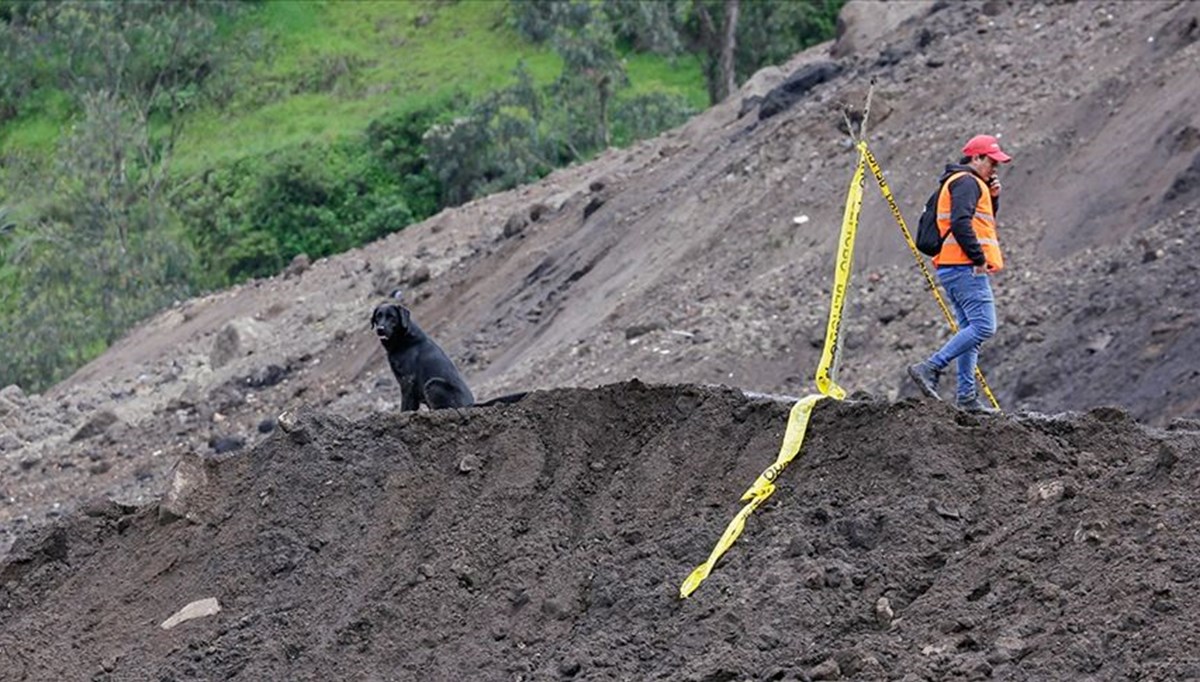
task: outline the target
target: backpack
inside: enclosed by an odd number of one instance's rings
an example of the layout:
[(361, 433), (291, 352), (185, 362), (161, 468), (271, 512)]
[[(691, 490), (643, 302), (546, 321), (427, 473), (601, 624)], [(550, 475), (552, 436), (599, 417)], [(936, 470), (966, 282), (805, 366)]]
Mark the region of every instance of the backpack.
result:
[(945, 238), (940, 232), (937, 222), (937, 203), (942, 187), (940, 186), (930, 195), (918, 220), (915, 240), (917, 249), (924, 254), (930, 256), (935, 256), (939, 254)]

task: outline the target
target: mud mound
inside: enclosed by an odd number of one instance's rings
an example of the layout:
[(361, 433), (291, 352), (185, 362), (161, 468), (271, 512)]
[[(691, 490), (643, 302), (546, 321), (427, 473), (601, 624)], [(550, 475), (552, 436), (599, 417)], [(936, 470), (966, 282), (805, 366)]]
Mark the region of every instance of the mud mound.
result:
[[(678, 584), (705, 556), (738, 507), (737, 498), (776, 453), (790, 405), (729, 390), (685, 385), (647, 386), (636, 381), (594, 389), (539, 392), (512, 406), (346, 420), (324, 412), (302, 413), (262, 443), (234, 456), (184, 459), (176, 470), (176, 485), (162, 504), (137, 508), (102, 502), (18, 542), (0, 569), (0, 667), (6, 679), (370, 679), (421, 680), (608, 679), (943, 679), (953, 676), (1017, 679), (1118, 678), (1177, 679), (1197, 674), (1194, 619), (1188, 608), (1200, 598), (1195, 538), (1200, 530), (1200, 434), (1181, 421), (1175, 430), (1148, 430), (1114, 408), (1054, 417), (974, 418), (928, 402), (863, 399), (818, 404), (802, 456), (783, 474), (777, 494), (750, 520), (745, 534), (691, 600), (678, 600)], [(221, 611), (165, 631), (159, 625), (187, 603), (215, 597)]]

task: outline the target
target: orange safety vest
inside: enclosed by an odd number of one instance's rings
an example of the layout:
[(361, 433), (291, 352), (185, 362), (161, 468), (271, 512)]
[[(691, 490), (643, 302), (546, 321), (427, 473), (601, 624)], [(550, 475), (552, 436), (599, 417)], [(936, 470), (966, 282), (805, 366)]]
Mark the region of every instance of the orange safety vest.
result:
[(940, 253), (932, 259), (935, 266), (948, 265), (971, 265), (972, 261), (958, 244), (950, 229), (951, 205), (950, 185), (961, 176), (969, 175), (979, 184), (981, 192), (972, 219), (972, 228), (976, 237), (980, 244), (987, 263), (992, 271), (1003, 269), (1004, 263), (995, 228), (995, 220), (991, 194), (985, 182), (973, 173), (961, 171), (951, 175), (943, 185), (939, 195), (937, 206), (937, 221), (939, 233), (945, 238)]

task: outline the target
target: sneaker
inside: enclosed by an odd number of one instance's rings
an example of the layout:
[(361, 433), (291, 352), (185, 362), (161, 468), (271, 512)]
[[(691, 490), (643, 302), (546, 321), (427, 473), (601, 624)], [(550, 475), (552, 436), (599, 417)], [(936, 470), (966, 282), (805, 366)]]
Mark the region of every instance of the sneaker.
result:
[(938, 384), (940, 376), (940, 371), (927, 362), (921, 362), (908, 367), (908, 374), (913, 379), (924, 394), (931, 398), (937, 400), (941, 399), (938, 393)]
[(979, 398), (977, 394), (969, 397), (959, 397), (957, 400), (957, 407), (965, 412), (977, 414), (982, 414), (993, 415), (1000, 414), (1000, 410), (993, 406), (990, 401), (986, 401)]

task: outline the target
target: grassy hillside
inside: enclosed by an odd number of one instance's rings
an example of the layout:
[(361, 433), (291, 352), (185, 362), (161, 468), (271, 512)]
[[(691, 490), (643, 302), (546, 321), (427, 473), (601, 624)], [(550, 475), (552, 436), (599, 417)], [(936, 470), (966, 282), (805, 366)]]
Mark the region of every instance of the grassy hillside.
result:
[[(298, 2), (274, 0), (257, 6), (222, 25), (222, 33), (234, 41), (244, 41), (253, 61), (241, 65), (227, 104), (187, 115), (174, 153), (174, 172), (185, 176), (247, 156), (261, 155), (303, 143), (325, 142), (360, 133), (383, 112), (437, 108), (457, 94), (466, 100), (512, 83), (514, 68), (522, 61), (538, 83), (548, 83), (560, 73), (563, 63), (551, 48), (524, 40), (506, 23), (507, 3), (498, 1), (391, 0), (374, 2)], [(37, 93), (32, 113), (0, 127), (0, 153), (27, 152), (49, 156), (75, 112), (64, 92), (48, 88)], [(704, 78), (698, 58), (690, 53), (671, 59), (651, 54), (629, 53), (625, 59), (632, 92), (667, 91), (682, 95), (697, 111), (707, 105)]]
[(422, 109), (457, 92), (481, 93), (504, 85), (518, 61), (523, 59), (535, 74), (548, 81), (561, 67), (552, 51), (525, 43), (504, 25), (504, 2), (437, 3), (433, 2), (270, 2), (238, 23), (239, 34), (264, 33), (269, 45), (262, 59), (252, 66), (244, 91), (238, 93), (224, 112), (207, 112), (190, 122), (178, 148), (179, 170), (186, 172), (248, 154), (258, 154), (299, 143), (332, 139), (361, 132), (381, 112), (390, 109)]
[[(118, 0), (0, 1), (0, 178), (0, 357), (0, 381), (39, 391), (101, 352), (140, 320), (177, 300), (252, 278), (276, 274), (297, 254), (318, 258), (371, 242), (450, 206), (544, 176), (553, 169), (676, 126), (709, 104), (724, 0), (457, 0), (153, 3)], [(742, 78), (830, 35), (840, 0), (742, 5), (736, 75)]]

